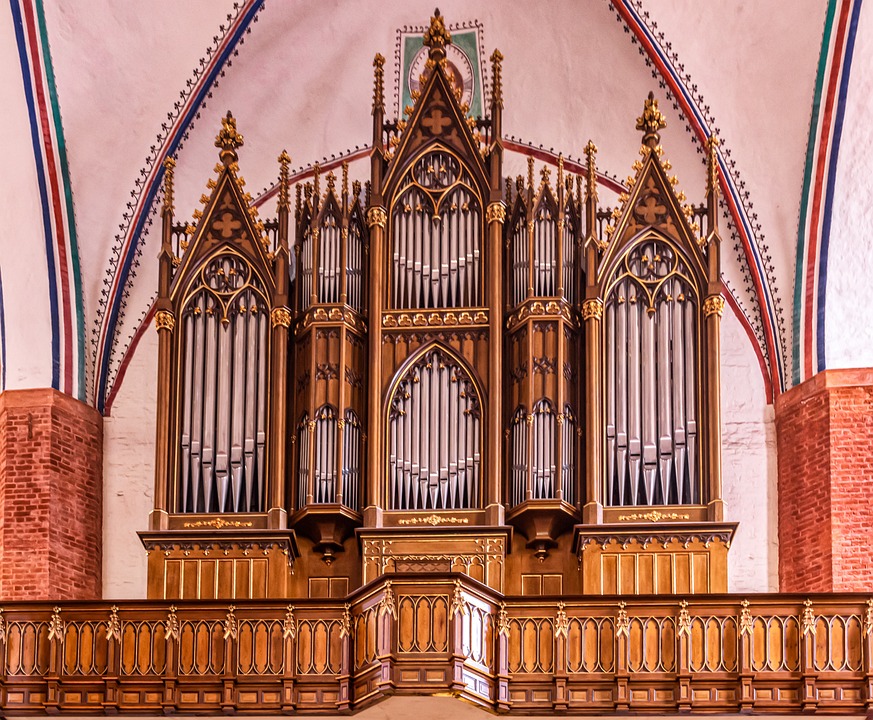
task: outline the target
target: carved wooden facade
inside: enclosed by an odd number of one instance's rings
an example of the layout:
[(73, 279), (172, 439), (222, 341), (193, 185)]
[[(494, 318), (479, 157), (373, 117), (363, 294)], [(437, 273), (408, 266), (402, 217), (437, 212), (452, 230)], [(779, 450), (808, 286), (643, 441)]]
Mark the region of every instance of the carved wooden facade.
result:
[(151, 598), (340, 597), (389, 573), (459, 571), (507, 594), (719, 593), (727, 590), (727, 553), (735, 526), (725, 522), (721, 491), (718, 323), (722, 314), (715, 141), (710, 141), (705, 204), (687, 206), (658, 144), (664, 119), (651, 95), (638, 122), (644, 143), (616, 210), (598, 208), (594, 144), (588, 144), (585, 176), (570, 177), (560, 159), (554, 174), (529, 166), (527, 178), (503, 179), (501, 58), (493, 53), (489, 117), (471, 118), (445, 61), (450, 34), (438, 12), (423, 39), (428, 55), (419, 87), (401, 119), (385, 120), (382, 56), (376, 55), (370, 180), (365, 185), (315, 169), (312, 181), (298, 188), (292, 238), (287, 154), (280, 156), (278, 218), (260, 223), (239, 178), (237, 150), (243, 141), (229, 115), (217, 140), (221, 162), (193, 226), (176, 225), (172, 213), (172, 167), (168, 165), (157, 321), (159, 336), (159, 406), (155, 512), (143, 540), (149, 552)]

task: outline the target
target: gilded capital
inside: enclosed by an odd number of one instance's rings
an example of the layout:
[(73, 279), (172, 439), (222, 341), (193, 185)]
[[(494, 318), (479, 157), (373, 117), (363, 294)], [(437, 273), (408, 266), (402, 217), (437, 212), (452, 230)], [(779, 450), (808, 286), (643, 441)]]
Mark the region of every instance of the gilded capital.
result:
[(706, 298), (703, 305), (703, 312), (705, 317), (709, 317), (716, 313), (720, 318), (723, 314), (725, 303), (725, 298), (719, 294), (717, 295), (712, 295)]
[(273, 308), (271, 312), (271, 323), (272, 327), (281, 326), (287, 328), (291, 325), (291, 314), (288, 307), (279, 307)]
[(387, 213), (385, 209), (381, 207), (371, 207), (367, 212), (367, 223), (369, 227), (377, 226), (384, 229), (387, 225)]
[(492, 202), (487, 206), (486, 213), (486, 222), (490, 224), (495, 221), (503, 224), (506, 216), (506, 206), (501, 202)]
[(165, 330), (173, 331), (175, 324), (175, 318), (171, 311), (164, 310), (160, 310), (156, 312), (155, 319), (155, 324), (158, 331)]
[(604, 307), (602, 301), (598, 298), (585, 300), (582, 305), (582, 314), (583, 320), (587, 320), (591, 319), (598, 320), (602, 319)]

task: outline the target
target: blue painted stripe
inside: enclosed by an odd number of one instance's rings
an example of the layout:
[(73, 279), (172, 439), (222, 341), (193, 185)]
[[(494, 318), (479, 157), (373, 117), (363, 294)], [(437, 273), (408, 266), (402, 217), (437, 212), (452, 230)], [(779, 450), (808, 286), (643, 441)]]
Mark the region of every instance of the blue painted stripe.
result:
[[(131, 237), (131, 241), (125, 251), (117, 282), (115, 286), (116, 292), (110, 300), (109, 315), (106, 324), (105, 339), (100, 364), (96, 391), (98, 409), (102, 412), (105, 405), (105, 398), (111, 351), (116, 330), (121, 302), (129, 274), (143, 230), (152, 211), (152, 207), (164, 177), (164, 169), (162, 164), (150, 188), (146, 192), (146, 200)], [(227, 60), (233, 52), (254, 17), (263, 6), (264, 0), (257, 0), (246, 13), (224, 48), (219, 54), (218, 59), (187, 110), (170, 140), (162, 157), (156, 158), (155, 162), (162, 162), (163, 157), (175, 154), (183, 137), (202, 105)]]
[(819, 254), (816, 325), (817, 330), (816, 346), (818, 373), (826, 368), (825, 344), (825, 326), (828, 252), (833, 202), (836, 186), (837, 167), (854, 46), (862, 0), (856, 0), (852, 9), (852, 14), (847, 34), (836, 114), (829, 163), (823, 223)]
[(28, 48), (25, 36), (23, 16), (17, 0), (10, 0), (14, 26), (31, 129), (31, 137), (42, 209), (43, 231), (45, 238), (52, 335), (51, 342), (52, 358), (51, 387), (59, 390), (60, 366), (59, 333), (59, 312), (57, 290), (56, 263), (51, 225), (50, 209), (46, 183), (44, 159), (40, 136), (40, 126), (37, 118), (33, 87), (33, 78), (28, 55)]

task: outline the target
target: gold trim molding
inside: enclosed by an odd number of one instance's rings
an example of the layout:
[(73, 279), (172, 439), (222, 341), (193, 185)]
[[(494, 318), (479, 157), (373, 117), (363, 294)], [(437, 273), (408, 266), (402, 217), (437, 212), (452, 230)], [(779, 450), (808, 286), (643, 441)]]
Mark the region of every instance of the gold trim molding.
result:
[(618, 521), (636, 521), (645, 520), (653, 522), (657, 522), (665, 520), (669, 521), (686, 520), (690, 520), (689, 514), (679, 513), (674, 512), (668, 513), (664, 513), (658, 510), (654, 510), (646, 513), (634, 513), (618, 516)]
[(175, 318), (172, 312), (165, 310), (158, 310), (155, 315), (155, 324), (158, 331), (165, 330), (173, 331), (175, 326)]
[(400, 519), (398, 522), (399, 525), (417, 525), (428, 524), (434, 526), (441, 524), (468, 524), (469, 518), (446, 517), (435, 514), (431, 515)]
[(461, 311), (461, 312), (395, 313), (387, 313), (383, 315), (383, 327), (388, 328), (470, 325), (488, 325), (488, 313), (481, 311)]
[(208, 520), (201, 520), (190, 522), (185, 522), (182, 527), (191, 529), (202, 528), (210, 528), (221, 529), (230, 527), (237, 528), (248, 528), (253, 527), (253, 522), (249, 521), (238, 521), (240, 520), (229, 521), (219, 517)]

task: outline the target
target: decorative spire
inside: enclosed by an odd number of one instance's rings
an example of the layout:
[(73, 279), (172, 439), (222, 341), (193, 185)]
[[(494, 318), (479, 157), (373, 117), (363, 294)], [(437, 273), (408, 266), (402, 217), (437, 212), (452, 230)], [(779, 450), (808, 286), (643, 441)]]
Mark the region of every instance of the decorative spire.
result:
[(328, 193), (335, 193), (336, 181), (336, 176), (334, 172), (330, 171), (327, 175), (327, 183)]
[(349, 188), (348, 179), (348, 168), (349, 166), (348, 161), (344, 160), (342, 163), (342, 183), (341, 187), (342, 199), (345, 204), (348, 199)]
[(313, 198), (312, 203), (314, 211), (317, 211), (320, 201), (320, 173), (321, 171), (320, 164), (316, 162), (314, 166), (313, 187)]
[(430, 21), (430, 25), (423, 37), (423, 44), (430, 48), (429, 57), (437, 61), (445, 58), (445, 45), (452, 42), (450, 33), (447, 30), (443, 19), (438, 8), (436, 8)]
[(291, 159), (284, 149), (278, 158), (280, 165), (279, 197), (278, 204), (279, 209), (287, 210), (290, 209), (289, 187), (289, 167)]
[(172, 213), (174, 208), (174, 169), (176, 165), (175, 159), (171, 156), (167, 156), (164, 161), (163, 165), (165, 169), (164, 182), (163, 210)]
[(384, 71), (385, 57), (378, 53), (374, 57), (373, 63), (374, 71), (374, 84), (373, 111), (379, 110), (384, 111)]
[(564, 184), (564, 162), (563, 155), (559, 154), (557, 168), (556, 187), (560, 192), (563, 188)]
[(534, 161), (533, 157), (528, 157), (528, 164), (527, 185), (530, 190), (533, 191), (534, 181)]
[(243, 136), (237, 130), (236, 121), (231, 112), (228, 111), (226, 117), (222, 119), (222, 127), (215, 141), (215, 146), (221, 150), (220, 155), (221, 160), (226, 166), (238, 161), (238, 156), (236, 150), (244, 144)]
[(658, 108), (658, 101), (654, 98), (654, 94), (651, 90), (646, 101), (645, 101), (643, 113), (637, 120), (636, 129), (643, 132), (643, 144), (653, 149), (658, 146), (660, 139), (659, 130), (666, 127), (666, 121), (665, 117)]
[(493, 106), (503, 108), (502, 75), (502, 66), (503, 54), (496, 48), (491, 56), (492, 68), (492, 102)]
[(590, 139), (585, 149), (587, 162), (586, 195), (587, 198), (597, 198), (596, 169), (596, 164), (595, 159), (597, 151), (597, 147)]
[(706, 142), (707, 152), (707, 185), (706, 189), (708, 194), (718, 189), (718, 154), (717, 147), (721, 144), (716, 134), (713, 134), (708, 137)]

